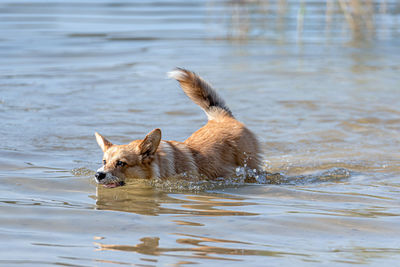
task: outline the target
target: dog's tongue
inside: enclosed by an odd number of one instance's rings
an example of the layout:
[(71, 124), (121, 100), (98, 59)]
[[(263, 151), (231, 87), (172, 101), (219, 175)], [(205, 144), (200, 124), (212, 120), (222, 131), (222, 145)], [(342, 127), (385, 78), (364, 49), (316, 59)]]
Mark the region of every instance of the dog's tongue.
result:
[(120, 185), (118, 184), (120, 183), (112, 183), (108, 184), (104, 184), (104, 187), (109, 188), (114, 188)]

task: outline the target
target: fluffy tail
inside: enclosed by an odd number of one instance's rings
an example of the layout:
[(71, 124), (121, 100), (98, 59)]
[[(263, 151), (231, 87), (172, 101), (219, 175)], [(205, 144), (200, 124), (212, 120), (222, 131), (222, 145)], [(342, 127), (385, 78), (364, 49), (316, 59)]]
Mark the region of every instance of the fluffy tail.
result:
[(205, 111), (207, 115), (209, 120), (214, 119), (221, 116), (228, 116), (233, 117), (232, 113), (226, 105), (224, 101), (214, 90), (207, 82), (193, 72), (186, 70), (182, 68), (176, 68), (176, 69), (168, 73), (168, 76), (177, 80), (180, 84), (182, 88), (185, 93), (192, 101), (198, 105)]

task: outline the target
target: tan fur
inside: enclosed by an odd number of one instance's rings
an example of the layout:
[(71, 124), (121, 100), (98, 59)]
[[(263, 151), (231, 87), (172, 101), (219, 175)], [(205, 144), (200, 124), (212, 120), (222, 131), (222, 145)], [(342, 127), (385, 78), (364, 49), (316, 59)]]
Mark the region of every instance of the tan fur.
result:
[(188, 96), (205, 111), (209, 119), (206, 125), (199, 129), (183, 142), (161, 140), (161, 132), (158, 128), (151, 132), (142, 140), (136, 140), (127, 145), (114, 145), (101, 135), (96, 132), (96, 139), (104, 154), (105, 165), (99, 169), (96, 175), (97, 182), (106, 185), (118, 186), (120, 182), (130, 178), (155, 179), (160, 179), (181, 174), (185, 174), (189, 176), (198, 175), (211, 179), (219, 177), (228, 177), (234, 174), (236, 167), (241, 166), (259, 170), (260, 161), (258, 141), (254, 134), (233, 117), (232, 113), (222, 100), (207, 82), (192, 72), (182, 69), (177, 69), (170, 73), (170, 77), (177, 79)]

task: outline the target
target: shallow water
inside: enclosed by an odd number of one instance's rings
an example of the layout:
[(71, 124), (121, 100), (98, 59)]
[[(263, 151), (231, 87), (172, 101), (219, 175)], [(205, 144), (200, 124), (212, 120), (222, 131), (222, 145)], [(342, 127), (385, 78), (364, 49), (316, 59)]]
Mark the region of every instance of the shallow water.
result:
[[(134, 266), (195, 265), (219, 266), (223, 264), (256, 266), (267, 265), (338, 265), (343, 264), (396, 265), (400, 258), (400, 134), (400, 77), (399, 4), (395, 1), (372, 2), (373, 20), (367, 7), (353, 13), (353, 20), (360, 16), (359, 24), (350, 24), (337, 1), (327, 11), (325, 2), (279, 2), (178, 1), (35, 1), (1, 1), (0, 6), (0, 246), (0, 265)], [(256, 184), (245, 184), (240, 178), (212, 183), (172, 181), (161, 183), (137, 181), (116, 189), (97, 187), (93, 180), (93, 173), (101, 163), (101, 153), (92, 134), (97, 130), (118, 144), (142, 137), (153, 128), (160, 127), (166, 140), (183, 140), (205, 123), (206, 117), (201, 110), (187, 99), (174, 81), (167, 79), (165, 73), (176, 66), (181, 66), (194, 70), (213, 83), (237, 117), (258, 135), (263, 146), (264, 167), (267, 172), (280, 174), (261, 177)]]

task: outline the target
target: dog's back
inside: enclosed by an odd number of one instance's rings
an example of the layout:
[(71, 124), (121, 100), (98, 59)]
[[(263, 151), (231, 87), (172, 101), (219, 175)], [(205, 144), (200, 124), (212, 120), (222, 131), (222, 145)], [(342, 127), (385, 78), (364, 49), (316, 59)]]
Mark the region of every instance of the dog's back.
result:
[(258, 141), (254, 134), (241, 123), (235, 119), (232, 113), (223, 100), (212, 88), (206, 81), (194, 73), (183, 69), (177, 69), (169, 73), (169, 76), (177, 80), (188, 97), (205, 111), (208, 117), (208, 121), (206, 125), (201, 128), (190, 136), (184, 143), (192, 152), (199, 173), (209, 178), (224, 177), (228, 177), (234, 174), (235, 168), (239, 166), (244, 166), (253, 169), (259, 169), (260, 159)]

